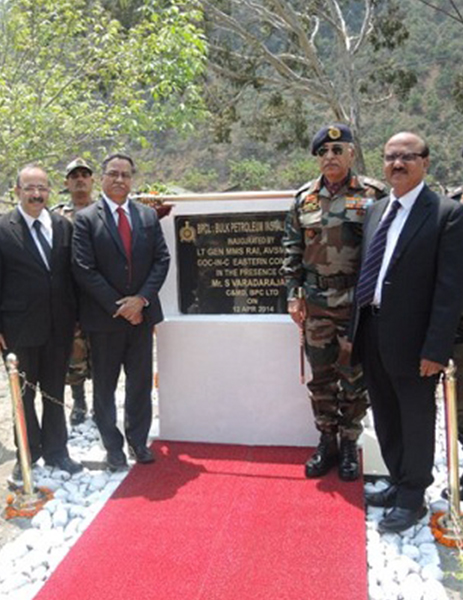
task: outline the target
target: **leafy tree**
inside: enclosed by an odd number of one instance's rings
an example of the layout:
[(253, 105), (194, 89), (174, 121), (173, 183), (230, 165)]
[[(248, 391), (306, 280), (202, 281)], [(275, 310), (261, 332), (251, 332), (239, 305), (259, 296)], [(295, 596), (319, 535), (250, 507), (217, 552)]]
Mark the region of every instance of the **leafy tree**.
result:
[(17, 167), (29, 161), (40, 161), (49, 168), (59, 167), (76, 153), (97, 157), (109, 150), (137, 144), (142, 148), (148, 146), (153, 132), (172, 127), (180, 130), (189, 128), (194, 120), (205, 113), (197, 80), (204, 68), (206, 45), (198, 24), (201, 16), (187, 0), (165, 4), (154, 0), (141, 7), (136, 24), (127, 29), (99, 3), (82, 0), (12, 0), (0, 3), (0, 168), (3, 186), (12, 179)]
[[(229, 0), (215, 1), (203, 0), (206, 16), (210, 23), (211, 66), (217, 78), (224, 78), (234, 86), (235, 100), (242, 98), (245, 87), (270, 90), (272, 99), (279, 95), (281, 102), (288, 102), (288, 98), (309, 99), (318, 112), (329, 111), (330, 118), (351, 124), (356, 140), (358, 162), (361, 169), (365, 167), (360, 144), (362, 129), (362, 111), (366, 102), (385, 103), (394, 95), (405, 97), (416, 82), (412, 72), (402, 66), (399, 70), (391, 58), (391, 51), (405, 42), (408, 36), (398, 4), (393, 0), (363, 0), (359, 2), (336, 0)], [(225, 103), (223, 99), (223, 90), (212, 78), (213, 92), (218, 98), (218, 102), (232, 119), (233, 98)]]

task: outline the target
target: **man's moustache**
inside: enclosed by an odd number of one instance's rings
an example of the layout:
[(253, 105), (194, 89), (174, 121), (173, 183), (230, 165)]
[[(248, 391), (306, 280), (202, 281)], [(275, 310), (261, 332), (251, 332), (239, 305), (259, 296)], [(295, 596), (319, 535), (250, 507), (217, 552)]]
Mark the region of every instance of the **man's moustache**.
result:
[(33, 204), (42, 204), (44, 203), (44, 199), (40, 197), (34, 197), (28, 199), (28, 203)]

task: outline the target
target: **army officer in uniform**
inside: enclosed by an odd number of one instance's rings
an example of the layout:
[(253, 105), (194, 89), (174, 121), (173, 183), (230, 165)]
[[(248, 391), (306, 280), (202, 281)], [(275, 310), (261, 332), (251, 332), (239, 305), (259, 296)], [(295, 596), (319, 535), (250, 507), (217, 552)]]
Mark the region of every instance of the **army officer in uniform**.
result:
[[(313, 138), (311, 150), (318, 161), (320, 176), (304, 185), (297, 193), (293, 204), (287, 216), (283, 241), (285, 256), (282, 271), (286, 281), (288, 297), (288, 312), (297, 325), (304, 328), (307, 356), (312, 368), (313, 377), (308, 386), (316, 427), (321, 434), (317, 449), (304, 466), (307, 478), (320, 477), (337, 465), (340, 479), (351, 481), (357, 479), (360, 473), (357, 441), (362, 429), (361, 423), (368, 404), (361, 366), (350, 366), (350, 346), (347, 340), (348, 325), (350, 320), (354, 289), (359, 268), (364, 215), (367, 205), (385, 194), (385, 185), (375, 180), (357, 175), (353, 172), (354, 152), (352, 131), (345, 125), (336, 123), (322, 128)], [(304, 292), (299, 298), (299, 290)]]

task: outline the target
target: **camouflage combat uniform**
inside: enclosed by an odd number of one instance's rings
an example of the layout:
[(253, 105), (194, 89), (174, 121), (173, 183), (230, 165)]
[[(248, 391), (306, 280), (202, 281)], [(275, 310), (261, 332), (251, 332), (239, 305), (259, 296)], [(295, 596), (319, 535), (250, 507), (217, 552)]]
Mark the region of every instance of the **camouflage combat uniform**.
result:
[[(91, 368), (89, 343), (86, 335), (78, 328), (75, 332), (69, 367), (66, 377), (66, 384), (73, 386), (78, 386), (91, 377)], [(52, 211), (67, 218), (73, 223), (76, 212), (72, 203), (70, 202), (57, 205), (52, 208)]]
[(297, 297), (297, 288), (302, 286), (305, 294), (308, 315), (305, 326), (306, 353), (312, 369), (313, 377), (308, 386), (316, 427), (321, 433), (340, 434), (345, 439), (356, 440), (362, 431), (361, 422), (369, 403), (360, 365), (351, 366), (347, 334), (353, 300), (354, 289), (360, 264), (360, 250), (366, 206), (385, 194), (387, 188), (379, 181), (350, 174), (340, 189), (332, 196), (323, 183), (323, 176), (306, 184), (297, 193), (294, 202), (286, 218), (284, 239), (285, 259), (281, 269), (286, 281), (289, 300)]

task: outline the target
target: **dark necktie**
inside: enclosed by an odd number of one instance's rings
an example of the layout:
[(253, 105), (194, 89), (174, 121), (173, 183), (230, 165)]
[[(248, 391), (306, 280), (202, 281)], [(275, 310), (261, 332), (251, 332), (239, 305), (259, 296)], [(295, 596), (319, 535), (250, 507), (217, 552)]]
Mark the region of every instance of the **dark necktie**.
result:
[(131, 228), (126, 214), (123, 208), (119, 207), (118, 206), (117, 210), (119, 217), (118, 224), (118, 228), (121, 239), (124, 247), (128, 262), (130, 268), (131, 260)]
[(45, 264), (50, 271), (51, 265), (51, 247), (49, 243), (44, 235), (42, 231), (42, 225), (39, 220), (35, 220), (33, 224), (39, 242), (46, 258)]
[(385, 251), (388, 231), (401, 206), (400, 201), (396, 200), (392, 203), (390, 211), (380, 224), (374, 235), (367, 252), (365, 260), (361, 269), (356, 291), (356, 296), (357, 304), (361, 307), (371, 304), (374, 298), (374, 294)]

